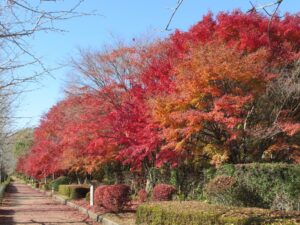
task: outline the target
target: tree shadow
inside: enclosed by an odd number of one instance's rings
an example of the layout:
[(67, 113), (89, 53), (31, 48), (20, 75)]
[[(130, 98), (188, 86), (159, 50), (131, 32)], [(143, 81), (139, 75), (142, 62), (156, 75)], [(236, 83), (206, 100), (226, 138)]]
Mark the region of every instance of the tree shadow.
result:
[(14, 213), (14, 210), (12, 210), (0, 209), (0, 224), (7, 225), (15, 224), (14, 223), (13, 217)]

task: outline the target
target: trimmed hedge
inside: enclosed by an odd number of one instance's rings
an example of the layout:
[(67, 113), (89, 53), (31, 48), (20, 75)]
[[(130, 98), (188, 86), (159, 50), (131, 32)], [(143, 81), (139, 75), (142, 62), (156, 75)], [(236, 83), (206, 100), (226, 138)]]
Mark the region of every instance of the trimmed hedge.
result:
[(95, 203), (97, 206), (101, 206), (108, 210), (112, 212), (119, 212), (123, 210), (125, 206), (129, 203), (130, 199), (130, 187), (127, 185), (121, 184), (117, 184), (115, 185), (105, 185), (98, 187), (95, 191)]
[(59, 185), (59, 191), (58, 189), (59, 194), (63, 195), (70, 198), (71, 199), (78, 199), (85, 198), (87, 194), (90, 190), (89, 186), (85, 185)]
[[(226, 205), (233, 205), (237, 206), (244, 205), (242, 204), (246, 201), (242, 201), (245, 199), (247, 200), (249, 204), (250, 194), (248, 193), (243, 191), (243, 190), (238, 184), (235, 178), (231, 176), (221, 175), (222, 176), (217, 176), (211, 180), (210, 181), (206, 186), (204, 190), (209, 199), (211, 203), (214, 203)], [(256, 203), (251, 203), (254, 204)]]
[(166, 184), (158, 184), (154, 187), (153, 192), (153, 200), (156, 201), (165, 201), (172, 200), (172, 195), (175, 194), (176, 190), (176, 188), (174, 186)]
[(95, 204), (98, 206), (103, 206), (103, 199), (104, 191), (107, 186), (108, 185), (102, 185), (100, 186), (95, 189), (94, 198)]
[(46, 190), (50, 190), (51, 189), (50, 184), (51, 183), (45, 183), (42, 187), (42, 189)]
[(70, 195), (70, 185), (59, 185), (58, 192), (59, 194), (69, 197)]
[(51, 182), (50, 185), (51, 189), (54, 189), (54, 191), (58, 191), (59, 185), (68, 184), (70, 184), (70, 179), (68, 177), (62, 176), (60, 177), (59, 177)]
[(130, 188), (128, 185), (118, 184), (116, 185), (111, 185), (107, 186), (104, 190), (103, 199), (103, 204), (104, 208), (105, 208), (112, 212), (119, 212), (123, 210), (125, 206), (126, 205), (127, 205), (130, 200)]
[[(292, 209), (296, 209), (298, 204), (300, 201), (300, 165), (277, 163), (254, 163), (250, 164), (224, 165), (217, 169), (214, 174), (215, 178), (211, 180), (206, 186), (206, 190), (209, 186), (213, 190), (212, 183), (217, 177), (228, 176), (235, 180), (235, 183), (227, 190), (223, 189), (217, 194), (217, 187), (214, 188), (214, 192), (206, 191), (208, 199), (216, 203), (224, 203), (223, 199), (229, 199), (228, 203), (231, 205), (241, 206), (291, 210)], [(219, 194), (219, 198), (215, 197)]]
[(171, 202), (149, 203), (141, 205), (138, 207), (136, 215), (136, 224), (141, 225), (203, 225), (201, 224), (210, 225), (237, 224), (239, 225), (262, 224), (274, 224), (281, 225), (285, 224), (287, 225), (298, 224), (297, 222), (300, 218), (300, 212), (296, 213), (283, 214), (279, 212), (274, 212), (265, 209), (251, 208), (239, 208), (216, 205), (193, 201), (180, 202), (176, 201)]

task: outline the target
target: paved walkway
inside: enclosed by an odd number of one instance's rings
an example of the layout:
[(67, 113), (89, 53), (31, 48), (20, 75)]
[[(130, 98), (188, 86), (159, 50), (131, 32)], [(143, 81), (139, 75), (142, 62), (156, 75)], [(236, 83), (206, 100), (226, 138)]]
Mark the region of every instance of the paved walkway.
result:
[(65, 205), (62, 205), (54, 201), (49, 197), (39, 192), (24, 184), (12, 183), (8, 188), (8, 189), (3, 202), (0, 206), (0, 225), (13, 225), (17, 224), (36, 225), (93, 225), (100, 224), (91, 221), (83, 214)]

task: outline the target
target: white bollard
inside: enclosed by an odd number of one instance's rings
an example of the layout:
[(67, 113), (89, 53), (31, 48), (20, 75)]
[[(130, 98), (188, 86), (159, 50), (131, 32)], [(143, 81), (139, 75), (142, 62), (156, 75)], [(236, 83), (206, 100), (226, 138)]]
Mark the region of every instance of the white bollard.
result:
[(90, 206), (93, 206), (94, 204), (94, 187), (92, 184), (90, 187)]

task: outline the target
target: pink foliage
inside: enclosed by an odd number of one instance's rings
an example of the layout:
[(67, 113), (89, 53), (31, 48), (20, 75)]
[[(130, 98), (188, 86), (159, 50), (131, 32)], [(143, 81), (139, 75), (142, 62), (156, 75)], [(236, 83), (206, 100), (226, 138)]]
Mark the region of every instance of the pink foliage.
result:
[(167, 201), (172, 199), (172, 195), (176, 192), (176, 188), (174, 186), (165, 184), (158, 184), (154, 187), (153, 192), (153, 200), (156, 201)]

